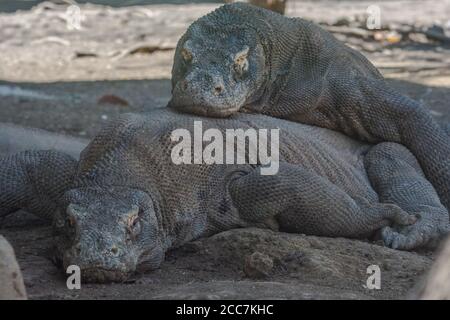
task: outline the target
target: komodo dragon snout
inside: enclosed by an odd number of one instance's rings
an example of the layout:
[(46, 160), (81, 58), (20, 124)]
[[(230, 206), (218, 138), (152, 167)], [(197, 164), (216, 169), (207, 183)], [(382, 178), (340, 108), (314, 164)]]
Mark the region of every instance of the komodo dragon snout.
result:
[(124, 281), (137, 270), (141, 271), (155, 269), (159, 266), (163, 259), (163, 252), (159, 236), (158, 223), (150, 197), (145, 193), (137, 190), (124, 188), (84, 188), (71, 190), (65, 193), (61, 207), (66, 209), (56, 214), (54, 224), (57, 237), (56, 245), (57, 249), (57, 260), (61, 261), (64, 269), (71, 265), (75, 265), (80, 268), (83, 281), (92, 282), (99, 282)]

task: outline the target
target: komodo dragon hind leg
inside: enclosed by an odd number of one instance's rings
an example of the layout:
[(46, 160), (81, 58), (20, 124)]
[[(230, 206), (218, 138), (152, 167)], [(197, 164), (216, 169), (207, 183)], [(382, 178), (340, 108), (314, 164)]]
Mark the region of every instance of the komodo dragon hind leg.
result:
[(55, 151), (24, 151), (4, 158), (0, 158), (0, 218), (5, 216), (18, 210), (23, 209), (45, 219), (51, 219), (53, 213), (56, 208), (56, 202), (72, 181), (74, 175), (77, 162), (71, 157), (63, 153)]
[(232, 181), (229, 186), (230, 193), (234, 203), (238, 209), (242, 219), (253, 222), (260, 222), (275, 216), (282, 231), (310, 234), (311, 235), (343, 237), (364, 237), (393, 222), (403, 225), (408, 225), (414, 223), (416, 219), (395, 205), (391, 204), (370, 204), (363, 198), (352, 198), (338, 187), (322, 177), (297, 165), (281, 163), (277, 175), (261, 175), (258, 168)]
[(428, 180), (432, 183), (444, 206), (450, 210), (450, 137), (445, 130), (434, 120), (429, 112), (419, 103), (398, 93), (382, 80), (362, 77), (355, 77), (349, 86), (342, 85), (335, 90), (337, 101), (346, 101), (345, 105), (352, 110), (345, 110), (351, 114), (350, 119), (359, 119), (361, 125), (374, 141), (381, 142), (386, 141), (399, 143), (405, 146), (414, 154), (421, 166)]
[(382, 232), (382, 236), (386, 245), (395, 248), (408, 250), (427, 244), (431, 241), (438, 240), (449, 231), (449, 213), (441, 203), (439, 197), (430, 182), (426, 179), (418, 162), (411, 152), (404, 146), (394, 143), (380, 143), (372, 148), (365, 157), (365, 166), (372, 185), (379, 195), (381, 202), (394, 203), (409, 213), (419, 216), (418, 222), (410, 226), (395, 225), (391, 227), (385, 227)]

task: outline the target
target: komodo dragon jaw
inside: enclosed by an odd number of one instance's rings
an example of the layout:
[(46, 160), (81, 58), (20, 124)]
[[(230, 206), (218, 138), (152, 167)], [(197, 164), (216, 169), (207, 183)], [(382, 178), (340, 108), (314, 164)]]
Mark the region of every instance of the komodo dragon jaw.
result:
[(81, 188), (67, 191), (61, 200), (60, 210), (56, 213), (54, 220), (55, 239), (57, 260), (61, 262), (65, 271), (71, 264), (80, 267), (82, 282), (123, 282), (138, 270), (142, 271), (158, 268), (164, 257), (164, 253), (161, 243), (161, 236), (151, 198), (142, 191), (120, 187), (96, 188)]

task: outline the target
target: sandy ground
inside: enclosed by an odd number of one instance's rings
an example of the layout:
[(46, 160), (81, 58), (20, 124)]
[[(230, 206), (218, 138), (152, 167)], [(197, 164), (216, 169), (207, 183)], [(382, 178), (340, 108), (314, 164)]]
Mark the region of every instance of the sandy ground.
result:
[[(174, 46), (178, 38), (193, 20), (215, 8), (218, 4), (198, 4), (194, 5), (154, 5), (115, 9), (92, 5), (82, 6), (82, 30), (69, 30), (64, 9), (41, 5), (33, 10), (0, 15), (0, 121), (41, 128), (87, 138), (92, 137), (105, 121), (123, 112), (138, 112), (165, 106), (170, 96), (170, 73)], [(51, 229), (40, 221), (24, 213), (0, 223), (0, 231), (12, 244), (16, 251), (30, 299), (117, 298), (141, 299), (146, 298), (319, 298), (392, 299), (404, 297), (434, 261), (432, 251), (402, 252), (388, 249), (374, 243), (344, 239), (330, 239), (287, 234), (255, 229), (227, 231), (208, 239), (202, 239), (170, 252), (160, 270), (135, 277), (125, 284), (83, 285), (81, 290), (71, 291), (66, 288), (63, 274), (51, 262)], [(450, 123), (450, 46), (420, 38), (413, 41), (406, 39), (393, 43), (374, 40), (372, 36), (356, 36), (337, 33), (339, 38), (363, 52), (383, 73), (394, 88), (424, 103), (439, 121)], [(401, 25), (414, 25), (421, 28), (437, 23), (445, 26), (449, 20), (450, 1), (380, 1), (383, 28)], [(301, 2), (291, 1), (286, 15), (305, 17), (329, 26), (344, 18), (351, 21), (364, 14), (370, 1), (331, 1)], [(258, 250), (273, 259), (274, 268), (265, 279), (250, 280), (243, 271), (246, 257)], [(366, 268), (370, 265), (379, 265), (382, 271), (382, 290), (370, 290), (364, 287), (367, 277)]]

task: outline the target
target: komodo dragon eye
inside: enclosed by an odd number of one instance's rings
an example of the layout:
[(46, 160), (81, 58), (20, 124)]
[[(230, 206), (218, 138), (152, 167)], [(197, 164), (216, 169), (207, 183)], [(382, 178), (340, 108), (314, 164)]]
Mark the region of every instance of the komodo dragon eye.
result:
[(246, 47), (244, 49), (237, 53), (234, 57), (234, 63), (233, 68), (236, 73), (240, 76), (244, 75), (248, 70), (249, 63), (247, 58), (248, 56), (249, 49), (250, 48)]
[(181, 54), (185, 62), (190, 62), (192, 59), (192, 53), (189, 49), (185, 48), (182, 48), (181, 50)]
[(127, 222), (127, 230), (130, 240), (134, 240), (140, 233), (142, 229), (141, 223), (139, 215), (139, 208), (135, 207), (133, 209), (133, 213), (128, 217)]

